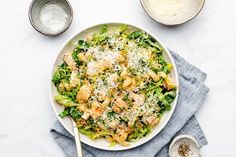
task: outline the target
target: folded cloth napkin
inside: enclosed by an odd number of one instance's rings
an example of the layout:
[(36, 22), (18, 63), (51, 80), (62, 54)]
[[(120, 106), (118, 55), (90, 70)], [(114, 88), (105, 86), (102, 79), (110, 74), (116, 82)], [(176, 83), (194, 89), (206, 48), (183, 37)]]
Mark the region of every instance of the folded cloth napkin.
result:
[[(170, 120), (163, 130), (150, 141), (140, 146), (130, 150), (114, 152), (115, 151), (106, 151), (94, 148), (89, 146), (85, 144), (82, 144), (83, 148), (83, 152), (85, 157), (168, 157), (168, 145), (174, 137), (180, 134), (188, 134), (194, 136), (198, 141), (200, 146), (206, 145), (207, 141), (205, 136), (201, 129), (195, 116), (194, 115), (196, 112), (202, 105), (206, 97), (209, 90), (204, 84), (206, 78), (206, 74), (199, 69), (189, 63), (177, 54), (171, 51), (172, 57), (173, 57), (177, 67), (179, 78), (179, 96), (176, 108)], [(74, 140), (72, 136), (65, 130), (59, 122), (56, 122), (52, 128), (51, 132), (54, 138), (59, 145), (69, 157), (76, 157), (76, 150)]]

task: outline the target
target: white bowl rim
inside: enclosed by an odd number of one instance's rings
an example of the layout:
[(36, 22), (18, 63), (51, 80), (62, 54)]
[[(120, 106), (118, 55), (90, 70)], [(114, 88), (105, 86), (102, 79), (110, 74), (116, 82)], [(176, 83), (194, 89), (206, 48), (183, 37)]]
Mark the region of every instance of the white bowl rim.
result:
[(113, 24), (119, 25), (123, 25), (123, 24), (136, 28), (145, 32), (150, 35), (157, 41), (158, 41), (161, 46), (165, 51), (166, 54), (170, 60), (172, 65), (173, 65), (173, 70), (175, 77), (175, 81), (177, 89), (176, 92), (176, 96), (174, 102), (172, 102), (172, 107), (170, 111), (168, 111), (170, 115), (165, 121), (161, 127), (160, 127), (159, 131), (150, 136), (142, 137), (147, 139), (141, 142), (136, 145), (133, 145), (129, 147), (123, 147), (119, 149), (109, 149), (101, 147), (98, 145), (92, 145), (85, 142), (81, 139), (81, 143), (82, 142), (85, 144), (98, 149), (112, 151), (120, 151), (132, 149), (142, 145), (153, 139), (157, 134), (161, 132), (161, 131), (167, 124), (172, 116), (177, 104), (179, 92), (179, 81), (176, 64), (175, 63), (172, 56), (169, 51), (169, 50), (157, 36), (152, 33), (141, 27), (125, 22), (106, 22), (104, 23), (100, 23), (89, 26), (83, 29), (74, 35), (73, 35), (67, 40), (66, 41), (60, 49), (60, 50), (57, 56), (55, 57), (53, 65), (51, 71), (49, 83), (49, 92), (50, 100), (53, 110), (56, 115), (57, 119), (62, 125), (70, 134), (70, 135), (74, 136), (73, 132), (74, 131), (70, 129), (63, 123), (62, 118), (60, 118), (57, 111), (56, 110), (54, 102), (54, 98), (52, 97), (51, 84), (51, 80), (53, 76), (54, 68), (57, 60), (59, 56), (62, 52), (63, 48), (74, 38), (82, 32), (91, 28), (100, 26), (105, 25), (115, 25)]

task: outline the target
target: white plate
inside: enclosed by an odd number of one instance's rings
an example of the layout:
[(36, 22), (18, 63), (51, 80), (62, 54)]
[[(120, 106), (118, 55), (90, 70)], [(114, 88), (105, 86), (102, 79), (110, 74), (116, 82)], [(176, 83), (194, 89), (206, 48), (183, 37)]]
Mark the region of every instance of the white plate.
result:
[[(166, 112), (165, 113), (159, 123), (153, 130), (150, 134), (145, 137), (142, 138), (135, 142), (129, 143), (131, 144), (127, 147), (121, 146), (117, 144), (116, 146), (110, 147), (109, 148), (109, 143), (103, 139), (95, 140), (91, 140), (86, 136), (82, 134), (80, 134), (81, 138), (81, 141), (86, 144), (93, 147), (105, 150), (109, 150), (113, 151), (124, 150), (130, 149), (141, 145), (150, 140), (158, 134), (165, 126), (168, 122), (175, 108), (177, 102), (178, 94), (178, 77), (176, 67), (172, 57), (169, 51), (159, 39), (149, 32), (141, 28), (128, 24), (127, 24), (131, 29), (136, 30), (138, 29), (146, 32), (151, 36), (157, 40), (160, 44), (164, 51), (163, 53), (166, 60), (173, 65), (173, 69), (170, 74), (171, 77), (176, 84), (177, 86), (177, 95), (175, 99), (171, 104), (172, 108), (170, 111)], [(52, 106), (54, 111), (57, 116), (58, 119), (67, 131), (72, 135), (73, 135), (72, 123), (70, 122), (69, 118), (63, 118), (63, 119), (58, 116), (63, 110), (63, 106), (55, 102), (54, 97), (54, 96), (58, 94), (56, 87), (54, 85), (51, 80), (54, 72), (56, 69), (57, 65), (61, 64), (63, 61), (62, 59), (64, 54), (73, 50), (79, 39), (85, 39), (86, 35), (99, 30), (103, 24), (99, 24), (88, 28), (80, 32), (67, 41), (59, 53), (58, 56), (55, 61), (52, 72), (50, 80), (50, 97)], [(116, 27), (122, 24), (123, 23), (106, 23), (107, 26), (108, 24), (108, 29), (112, 27)]]

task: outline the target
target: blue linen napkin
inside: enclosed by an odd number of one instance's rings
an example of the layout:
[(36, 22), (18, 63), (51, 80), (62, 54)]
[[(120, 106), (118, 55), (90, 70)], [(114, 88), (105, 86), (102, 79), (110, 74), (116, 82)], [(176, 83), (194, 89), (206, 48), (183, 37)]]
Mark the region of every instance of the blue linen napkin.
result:
[[(136, 148), (124, 151), (120, 151), (116, 152), (112, 151), (106, 151), (94, 148), (89, 146), (85, 144), (82, 144), (83, 148), (84, 157), (148, 157), (168, 157), (168, 146), (172, 139), (176, 136), (180, 134), (188, 134), (196, 138), (199, 143), (200, 147), (207, 144), (206, 138), (195, 116), (194, 115), (197, 111), (203, 104), (208, 92), (209, 92), (209, 88), (204, 85), (205, 80), (207, 75), (199, 69), (189, 63), (177, 54), (171, 51), (172, 57), (173, 57), (177, 67), (179, 78), (179, 96), (176, 108), (170, 120), (163, 130), (150, 141)], [(65, 130), (61, 124), (57, 121), (51, 129), (51, 133), (56, 141), (66, 154), (70, 157), (76, 157), (76, 150), (74, 140), (72, 136)]]

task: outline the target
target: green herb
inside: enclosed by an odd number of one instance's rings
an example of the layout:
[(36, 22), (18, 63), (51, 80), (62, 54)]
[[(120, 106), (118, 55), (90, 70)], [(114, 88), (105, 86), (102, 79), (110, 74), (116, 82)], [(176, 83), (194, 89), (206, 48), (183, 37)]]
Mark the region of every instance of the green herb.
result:
[(81, 116), (84, 114), (75, 108), (77, 107), (68, 107), (64, 109), (65, 110), (58, 115), (62, 118), (63, 118), (67, 116), (69, 116), (73, 118), (75, 120), (81, 118)]
[(141, 126), (137, 126), (137, 124), (135, 124), (135, 128), (136, 128), (133, 133), (132, 133), (128, 136), (128, 140), (131, 141), (135, 141), (147, 135), (151, 132), (151, 126), (147, 125), (148, 126), (143, 125)]
[(52, 81), (56, 86), (61, 82), (64, 80), (65, 82), (69, 82), (70, 77), (71, 73), (70, 69), (66, 66), (66, 63), (61, 63), (63, 64), (59, 65), (54, 73), (52, 80)]
[(79, 60), (78, 55), (79, 53), (83, 51), (87, 51), (90, 46), (88, 42), (87, 44), (87, 42), (83, 40), (79, 40), (77, 46), (76, 44), (76, 48), (73, 50), (72, 55), (73, 60), (74, 59), (78, 66), (82, 65), (82, 61)]
[(162, 49), (159, 44), (155, 39), (151, 37), (146, 33), (145, 33), (142, 31), (135, 31), (131, 33), (128, 37), (129, 39), (134, 40), (138, 43), (139, 46), (146, 48), (152, 48), (152, 49), (155, 53), (159, 53), (162, 52)]
[(174, 91), (169, 91), (171, 92), (166, 92), (164, 95), (166, 101), (169, 103), (173, 102), (176, 96), (176, 92)]
[(67, 96), (65, 95), (58, 95), (56, 96), (55, 97), (55, 101), (60, 104), (66, 107), (77, 106), (79, 105), (75, 103)]
[(114, 117), (115, 114), (117, 114), (113, 111), (109, 112), (107, 112), (107, 116), (110, 117)]
[(82, 62), (79, 60), (78, 55), (79, 52), (78, 52), (76, 48), (72, 53), (72, 57), (79, 67), (79, 64), (80, 66)]
[(128, 101), (129, 99), (129, 93), (125, 94), (123, 98), (121, 98), (125, 101)]
[(58, 115), (62, 118), (69, 116), (69, 111), (67, 110), (65, 110)]
[(71, 107), (70, 109), (70, 113), (69, 111), (71, 117), (74, 119), (78, 119), (84, 114), (75, 108), (77, 107)]
[(77, 48), (79, 51), (79, 52), (83, 51), (87, 51), (90, 46), (87, 42), (83, 40), (79, 40), (78, 43)]
[(141, 31), (135, 31), (131, 33), (128, 37), (130, 39), (136, 39), (142, 36), (143, 34), (143, 32)]

